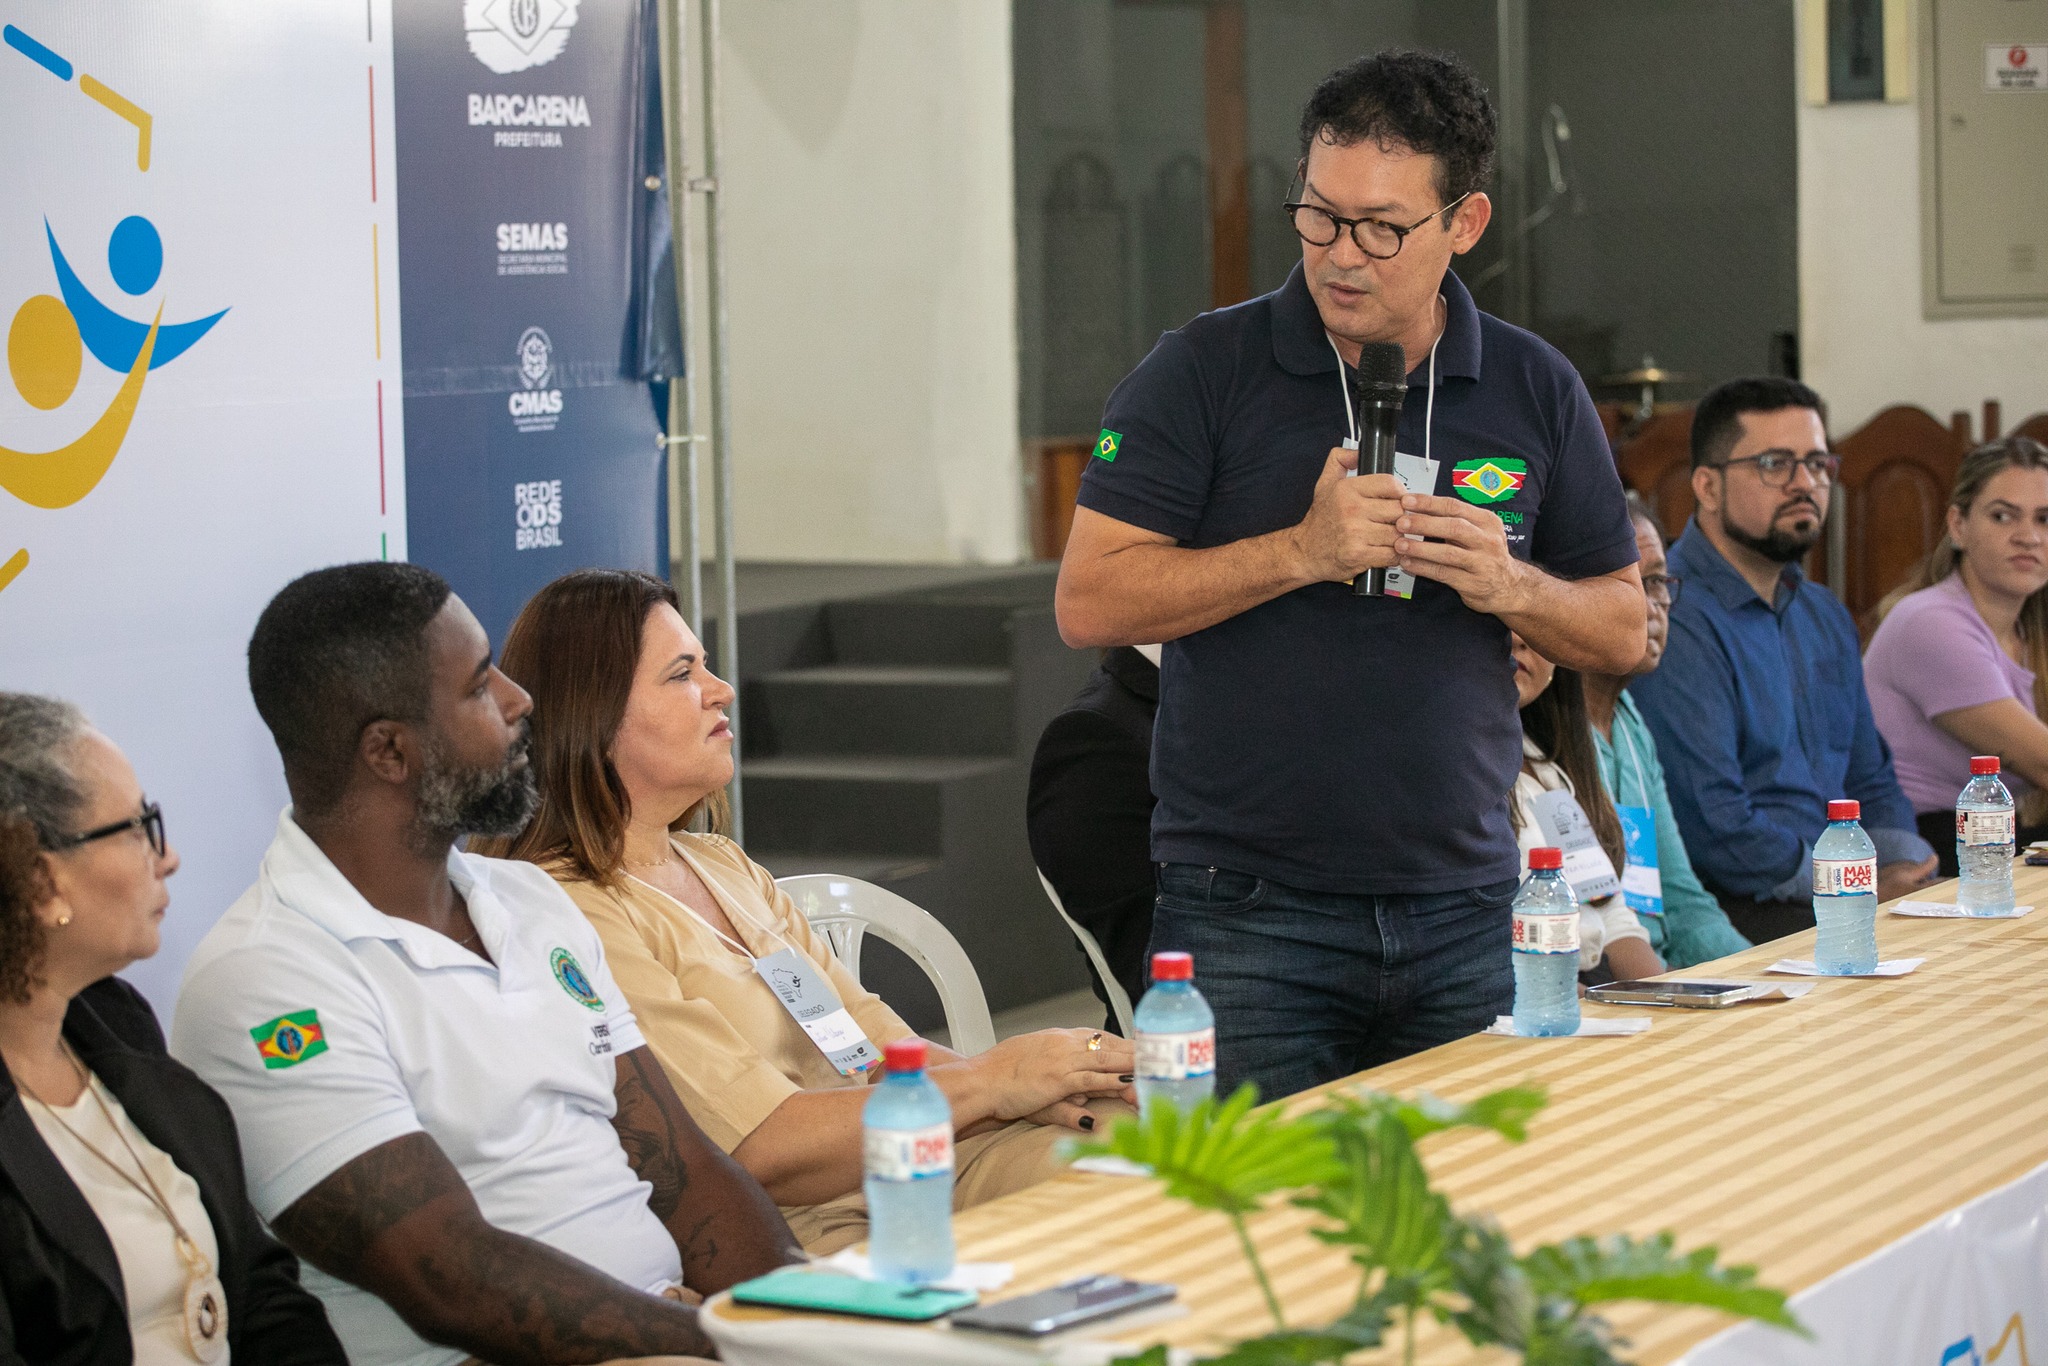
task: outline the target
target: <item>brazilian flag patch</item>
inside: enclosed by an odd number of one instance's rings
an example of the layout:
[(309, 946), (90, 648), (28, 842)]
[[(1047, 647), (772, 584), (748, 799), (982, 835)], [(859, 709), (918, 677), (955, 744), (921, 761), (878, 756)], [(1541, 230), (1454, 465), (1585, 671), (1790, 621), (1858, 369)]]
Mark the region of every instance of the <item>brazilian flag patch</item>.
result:
[(1523, 487), (1527, 472), (1526, 461), (1514, 458), (1487, 458), (1460, 462), (1453, 466), (1451, 485), (1454, 491), (1469, 502), (1482, 505), (1502, 502), (1510, 498)]
[(1114, 462), (1119, 451), (1122, 434), (1105, 428), (1101, 432), (1095, 451), (1097, 457), (1107, 462)]
[(249, 1030), (267, 1070), (292, 1067), (329, 1050), (315, 1009), (285, 1014)]

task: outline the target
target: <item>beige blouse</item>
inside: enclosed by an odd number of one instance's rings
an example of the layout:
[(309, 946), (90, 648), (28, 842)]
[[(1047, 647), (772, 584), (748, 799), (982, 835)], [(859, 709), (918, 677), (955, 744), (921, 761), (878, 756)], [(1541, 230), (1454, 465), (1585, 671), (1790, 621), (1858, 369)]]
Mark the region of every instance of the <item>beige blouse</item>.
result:
[[(25, 1105), (44, 1140), (92, 1208), (115, 1251), (127, 1298), (128, 1319), (136, 1366), (194, 1362), (183, 1328), (187, 1270), (176, 1249), (175, 1232), (153, 1201), (121, 1177), (52, 1117), (50, 1108), (30, 1100)], [(219, 1255), (216, 1236), (195, 1181), (136, 1127), (117, 1098), (93, 1076), (89, 1084), (107, 1106), (104, 1113), (92, 1094), (83, 1093), (71, 1107), (54, 1107), (73, 1131), (140, 1180), (122, 1140), (124, 1135), (199, 1248), (218, 1271)], [(224, 1347), (219, 1366), (230, 1360)], [(108, 1126), (108, 1113), (121, 1132)]]
[[(592, 923), (603, 941), (608, 966), (634, 1011), (638, 1025), (684, 1103), (712, 1140), (731, 1152), (785, 1100), (798, 1091), (863, 1086), (865, 1077), (843, 1078), (752, 967), (689, 909), (651, 886), (621, 874), (618, 887), (606, 888), (581, 879), (565, 864), (548, 868)], [(753, 957), (764, 957), (786, 946), (828, 978), (844, 1006), (877, 1047), (915, 1032), (848, 972), (766, 870), (753, 863), (735, 842), (720, 836), (683, 833), (674, 836), (676, 848), (705, 883)]]

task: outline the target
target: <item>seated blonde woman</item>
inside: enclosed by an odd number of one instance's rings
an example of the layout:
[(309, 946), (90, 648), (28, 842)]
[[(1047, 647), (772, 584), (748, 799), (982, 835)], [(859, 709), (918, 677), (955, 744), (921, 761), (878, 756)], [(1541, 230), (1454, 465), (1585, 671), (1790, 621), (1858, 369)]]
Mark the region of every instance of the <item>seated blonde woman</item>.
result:
[[(865, 1237), (861, 1112), (883, 1046), (915, 1032), (843, 967), (772, 878), (728, 838), (689, 830), (695, 817), (722, 807), (722, 790), (733, 774), (730, 685), (711, 674), (667, 584), (637, 573), (589, 569), (550, 583), (527, 604), (507, 636), (502, 670), (533, 694), (533, 760), (542, 797), (537, 815), (507, 852), (541, 865), (558, 879), (598, 930), (611, 968), (656, 1056), (700, 1126), (767, 1188), (808, 1250), (832, 1251)], [(1059, 1168), (1053, 1145), (1065, 1128), (1085, 1132), (1132, 1098), (1132, 1045), (1114, 1036), (1078, 1028), (1024, 1034), (971, 1059), (934, 1045), (931, 1074), (949, 1098), (957, 1131), (955, 1204), (963, 1208), (1043, 1180)], [(845, 1013), (821, 1012), (808, 1033), (778, 992), (800, 978), (806, 1011), (835, 997)]]

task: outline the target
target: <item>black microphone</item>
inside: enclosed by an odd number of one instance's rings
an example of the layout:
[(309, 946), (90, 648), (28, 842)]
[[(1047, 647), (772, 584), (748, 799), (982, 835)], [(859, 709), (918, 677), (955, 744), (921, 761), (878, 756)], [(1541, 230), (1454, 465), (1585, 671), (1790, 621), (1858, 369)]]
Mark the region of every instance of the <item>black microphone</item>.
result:
[[(1404, 349), (1397, 343), (1364, 343), (1350, 385), (1359, 433), (1358, 475), (1394, 474), (1398, 422), (1408, 388)], [(1387, 569), (1368, 569), (1352, 580), (1355, 595), (1385, 596)]]

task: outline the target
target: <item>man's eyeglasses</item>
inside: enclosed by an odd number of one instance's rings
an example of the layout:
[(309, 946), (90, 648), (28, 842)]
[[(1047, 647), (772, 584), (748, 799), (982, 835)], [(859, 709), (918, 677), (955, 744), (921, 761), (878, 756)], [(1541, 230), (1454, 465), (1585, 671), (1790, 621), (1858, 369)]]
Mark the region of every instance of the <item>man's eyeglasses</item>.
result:
[(137, 829), (142, 830), (154, 855), (159, 858), (164, 857), (167, 847), (163, 813), (159, 804), (151, 802), (145, 804), (140, 815), (58, 840), (52, 847), (53, 852), (60, 852)]
[(1755, 464), (1762, 482), (1771, 487), (1783, 487), (1790, 483), (1794, 466), (1803, 467), (1814, 483), (1831, 483), (1840, 470), (1841, 458), (1834, 453), (1814, 452), (1801, 457), (1784, 450), (1775, 450), (1748, 457), (1720, 462), (1718, 468), (1726, 469), (1740, 464)]
[(1668, 607), (1677, 601), (1683, 581), (1679, 576), (1664, 574), (1651, 574), (1643, 577), (1642, 582), (1646, 597), (1653, 601), (1659, 602)]
[(1333, 246), (1342, 230), (1348, 229), (1355, 245), (1366, 255), (1375, 259), (1390, 259), (1399, 253), (1407, 236), (1439, 216), (1447, 217), (1470, 196), (1469, 192), (1410, 225), (1401, 226), (1373, 218), (1344, 218), (1316, 205), (1298, 201), (1289, 201), (1283, 205), (1298, 236), (1306, 243), (1320, 247)]

